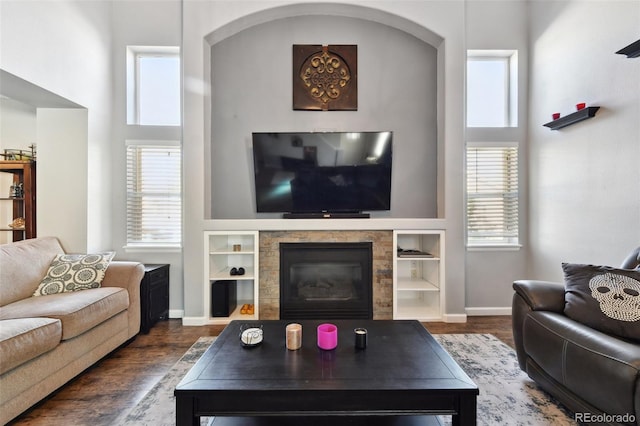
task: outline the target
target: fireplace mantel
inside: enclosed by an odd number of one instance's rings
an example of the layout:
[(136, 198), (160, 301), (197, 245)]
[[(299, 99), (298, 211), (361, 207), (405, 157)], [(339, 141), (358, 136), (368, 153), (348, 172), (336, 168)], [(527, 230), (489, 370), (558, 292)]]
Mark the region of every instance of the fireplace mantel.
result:
[(284, 219), (280, 218), (268, 219), (220, 219), (206, 220), (204, 224), (205, 230), (218, 231), (233, 231), (238, 229), (256, 231), (278, 231), (282, 230), (297, 231), (353, 230), (411, 230), (415, 229), (436, 230), (446, 230), (447, 221), (442, 218), (383, 218), (373, 217), (366, 219)]

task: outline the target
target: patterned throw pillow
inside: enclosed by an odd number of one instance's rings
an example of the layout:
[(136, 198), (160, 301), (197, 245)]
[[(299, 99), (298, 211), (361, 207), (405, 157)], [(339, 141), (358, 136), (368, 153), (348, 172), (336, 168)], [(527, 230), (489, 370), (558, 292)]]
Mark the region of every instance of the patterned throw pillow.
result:
[(83, 290), (100, 287), (107, 268), (110, 262), (114, 256), (116, 252), (106, 252), (108, 253), (82, 255), (74, 254), (61, 254), (56, 256), (50, 265), (46, 275), (33, 295), (34, 296), (41, 296)]
[(562, 263), (565, 279), (565, 313), (568, 317), (605, 333), (640, 341), (640, 270), (618, 269), (613, 267)]

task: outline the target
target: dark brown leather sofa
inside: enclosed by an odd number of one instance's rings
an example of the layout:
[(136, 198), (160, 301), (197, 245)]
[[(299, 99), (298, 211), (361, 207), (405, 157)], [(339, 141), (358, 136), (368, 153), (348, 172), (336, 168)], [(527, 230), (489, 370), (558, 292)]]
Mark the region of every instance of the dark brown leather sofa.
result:
[[(565, 288), (563, 284), (543, 281), (521, 280), (513, 283), (512, 326), (519, 366), (543, 389), (552, 395), (573, 412), (576, 420), (586, 424), (626, 424), (637, 425), (640, 418), (640, 343), (603, 333), (571, 319), (564, 315), (565, 299)], [(623, 261), (621, 269), (640, 269), (640, 246)]]

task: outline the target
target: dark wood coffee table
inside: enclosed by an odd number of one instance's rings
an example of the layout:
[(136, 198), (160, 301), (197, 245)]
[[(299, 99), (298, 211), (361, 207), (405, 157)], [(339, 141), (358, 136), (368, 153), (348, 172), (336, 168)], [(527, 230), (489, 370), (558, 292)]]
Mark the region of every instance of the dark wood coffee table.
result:
[[(287, 351), (285, 344), (285, 325), (293, 321), (232, 321), (175, 388), (177, 426), (200, 426), (200, 416), (215, 416), (214, 425), (308, 425), (312, 424), (351, 425), (423, 425), (438, 424), (436, 415), (452, 415), (453, 425), (475, 425), (478, 388), (466, 374), (418, 321), (345, 320), (323, 321), (300, 321), (303, 327), (303, 347), (297, 351)], [(338, 326), (338, 347), (330, 351), (319, 350), (316, 343), (316, 326), (324, 322), (330, 322)], [(255, 348), (243, 348), (239, 339), (240, 327), (244, 324), (259, 324), (263, 326), (264, 342)], [(368, 328), (368, 344), (365, 350), (355, 350), (355, 327)], [(329, 415), (334, 417), (319, 423), (318, 419)]]

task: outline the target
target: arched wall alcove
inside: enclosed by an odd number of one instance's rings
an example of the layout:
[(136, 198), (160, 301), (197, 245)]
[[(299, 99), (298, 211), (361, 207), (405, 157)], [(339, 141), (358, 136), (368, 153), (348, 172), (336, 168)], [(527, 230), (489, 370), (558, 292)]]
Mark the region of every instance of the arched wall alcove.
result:
[[(392, 130), (394, 134), (392, 211), (371, 213), (374, 218), (443, 218), (443, 128), (443, 74), (444, 39), (427, 28), (394, 14), (361, 6), (325, 3), (282, 6), (244, 16), (220, 27), (205, 37), (204, 59), (205, 75), (210, 86), (210, 96), (205, 99), (204, 190), (205, 219), (264, 219), (281, 217), (276, 214), (257, 214), (255, 210), (251, 132), (366, 131)], [(293, 111), (292, 106), (292, 44), (353, 44), (358, 46), (358, 111)]]

